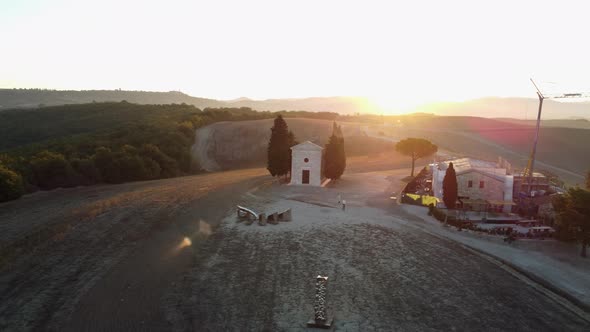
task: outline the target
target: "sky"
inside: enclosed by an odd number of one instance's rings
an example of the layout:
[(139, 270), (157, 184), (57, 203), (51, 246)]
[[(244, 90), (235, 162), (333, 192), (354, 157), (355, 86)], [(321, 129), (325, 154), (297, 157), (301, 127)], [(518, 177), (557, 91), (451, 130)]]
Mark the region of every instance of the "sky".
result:
[(370, 1), (274, 0), (216, 1), (34, 0), (0, 0), (0, 88), (109, 89), (163, 91), (178, 90), (195, 96), (219, 99), (246, 97), (256, 99), (322, 96), (366, 96), (384, 107), (399, 110), (430, 102), (443, 101), (459, 101), (488, 96), (535, 97), (535, 91), (528, 78), (534, 78), (544, 86), (590, 91), (590, 46), (588, 42), (590, 1), (502, 1)]

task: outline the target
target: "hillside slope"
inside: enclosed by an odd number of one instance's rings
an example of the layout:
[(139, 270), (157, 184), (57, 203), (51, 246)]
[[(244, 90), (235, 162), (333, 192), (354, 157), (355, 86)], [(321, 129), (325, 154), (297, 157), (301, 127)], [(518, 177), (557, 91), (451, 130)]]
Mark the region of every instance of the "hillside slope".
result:
[[(418, 122), (409, 124), (397, 130), (396, 134), (400, 136), (415, 135), (431, 139), (440, 146), (451, 151), (485, 159), (496, 160), (499, 155), (506, 158), (516, 167), (524, 167), (528, 160), (532, 147), (535, 130), (533, 126), (516, 123), (508, 123), (500, 120), (471, 117), (425, 117)], [(561, 128), (557, 127), (543, 127), (540, 131), (537, 149), (537, 169), (548, 171), (557, 175), (570, 184), (581, 183), (590, 166), (590, 149), (587, 144), (590, 140), (590, 130), (586, 129)]]
[[(442, 149), (450, 151), (455, 155), (465, 155), (494, 161), (500, 156), (506, 158), (517, 168), (525, 166), (530, 154), (534, 132), (534, 127), (517, 123), (508, 123), (500, 120), (472, 117), (429, 117), (404, 117), (401, 125), (371, 125), (349, 122), (341, 122), (349, 155), (386, 152), (393, 153), (394, 141), (409, 137), (422, 137), (430, 139)], [(217, 123), (197, 131), (197, 137), (208, 142), (198, 142), (193, 148), (193, 156), (200, 156), (217, 165), (214, 169), (229, 169), (249, 165), (264, 166), (272, 119), (250, 121)], [(590, 167), (590, 152), (586, 142), (590, 142), (590, 130), (565, 128), (542, 128), (538, 144), (536, 169), (550, 172), (559, 176), (569, 184), (582, 183), (585, 174)], [(286, 119), (287, 123), (299, 141), (311, 140), (323, 145), (331, 131), (331, 121), (307, 119)], [(198, 133), (204, 130), (208, 131), (206, 135)]]

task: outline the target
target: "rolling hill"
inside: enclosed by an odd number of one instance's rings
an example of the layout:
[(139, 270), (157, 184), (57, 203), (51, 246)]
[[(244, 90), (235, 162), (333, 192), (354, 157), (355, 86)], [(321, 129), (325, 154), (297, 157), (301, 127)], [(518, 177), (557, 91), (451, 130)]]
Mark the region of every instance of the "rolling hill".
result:
[[(430, 139), (444, 149), (456, 154), (494, 160), (501, 156), (509, 160), (517, 167), (524, 167), (529, 156), (534, 132), (534, 122), (522, 120), (459, 116), (414, 115), (391, 117), (340, 117), (335, 119), (343, 125), (349, 155), (368, 154), (392, 150), (393, 142), (408, 137), (424, 137)], [(57, 139), (64, 139), (68, 142), (78, 142), (69, 138), (79, 135), (87, 137), (92, 133), (98, 134), (132, 126), (155, 124), (160, 127), (163, 122), (170, 122), (170, 126), (202, 113), (190, 105), (139, 105), (128, 103), (91, 103), (85, 105), (5, 110), (0, 113), (0, 151), (38, 144), (45, 144)], [(222, 110), (210, 111), (211, 122), (218, 122), (208, 127), (211, 142), (207, 143), (206, 154), (212, 156), (220, 165), (221, 169), (264, 164), (265, 150), (274, 114), (254, 112), (246, 109), (235, 109), (248, 117), (237, 116), (215, 118), (214, 114), (223, 114)], [(586, 143), (590, 141), (590, 129), (586, 129), (587, 120), (546, 120), (541, 130), (537, 155), (537, 169), (543, 169), (558, 175), (570, 184), (581, 183), (590, 165), (590, 152)], [(324, 144), (331, 132), (331, 120), (309, 119), (319, 113), (302, 113), (294, 115), (299, 119), (286, 119), (299, 141), (310, 140)], [(132, 133), (124, 133), (125, 137), (133, 138), (131, 144), (140, 146), (141, 141)], [(62, 146), (60, 152), (67, 153), (69, 143)], [(232, 102), (251, 102), (245, 98)], [(92, 147), (91, 141), (83, 144)], [(248, 121), (233, 121), (255, 119)]]
[[(506, 118), (536, 120), (538, 109), (538, 99), (534, 98), (510, 98), (489, 97), (459, 102), (435, 103), (420, 106), (415, 110), (439, 115), (458, 116), (471, 116), (495, 118)], [(584, 100), (571, 100), (577, 102), (560, 102), (548, 99), (544, 101), (543, 110), (543, 119), (559, 119), (582, 118), (590, 118), (590, 101)]]
[(173, 91), (169, 92), (134, 91), (112, 90), (89, 90), (83, 91), (65, 90), (23, 89), (0, 89), (0, 110), (4, 110), (14, 108), (34, 108), (40, 106), (54, 106), (68, 104), (81, 104), (97, 102), (115, 102), (126, 101), (131, 103), (144, 104), (161, 104), (184, 103), (193, 105), (200, 108), (211, 107), (222, 107), (226, 103), (211, 99), (193, 97), (180, 92)]
[[(260, 111), (303, 110), (317, 112), (336, 112), (342, 114), (356, 114), (379, 113), (383, 111), (368, 99), (363, 97), (322, 97), (255, 100), (244, 97), (228, 101), (194, 97), (178, 91), (162, 92), (110, 90), (67, 91), (32, 89), (0, 89), (0, 111), (12, 108), (29, 108), (41, 105), (45, 106), (99, 102), (119, 102), (124, 100), (132, 103), (147, 104), (177, 104), (186, 103), (200, 108), (237, 107), (248, 107)], [(489, 97), (460, 102), (435, 103), (422, 105), (408, 111), (414, 113), (423, 112), (437, 115), (472, 116), (494, 118), (536, 119), (538, 100), (534, 98), (509, 98)], [(590, 118), (590, 101), (585, 101), (565, 103), (546, 99), (543, 114), (543, 119), (553, 119)]]
[[(517, 168), (525, 167), (531, 150), (534, 127), (529, 125), (484, 118), (472, 117), (406, 116), (401, 118), (399, 125), (382, 124), (378, 125), (354, 122), (341, 122), (349, 155), (367, 154), (385, 152), (393, 154), (393, 142), (408, 137), (423, 137), (431, 140), (444, 150), (449, 151), (456, 156), (469, 156), (489, 160), (496, 160), (500, 156), (508, 160)], [(214, 160), (218, 169), (229, 169), (249, 165), (264, 165), (266, 150), (272, 119), (235, 122), (221, 122), (200, 129), (197, 133), (197, 139), (205, 140), (204, 146), (206, 156)], [(590, 166), (590, 156), (589, 149), (585, 142), (590, 142), (590, 130), (582, 129), (543, 127), (540, 132), (536, 168), (557, 175), (569, 184), (581, 183)], [(298, 140), (311, 140), (323, 145), (330, 133), (331, 121), (308, 119), (286, 119), (290, 129), (294, 132)], [(199, 155), (193, 149), (193, 156)], [(199, 135), (199, 131), (207, 133)]]

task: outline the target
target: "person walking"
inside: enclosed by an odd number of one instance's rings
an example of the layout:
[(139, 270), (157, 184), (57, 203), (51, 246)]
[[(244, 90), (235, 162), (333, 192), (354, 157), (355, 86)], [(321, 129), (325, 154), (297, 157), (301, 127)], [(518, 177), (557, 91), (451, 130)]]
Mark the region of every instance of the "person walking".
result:
[(346, 205), (346, 200), (342, 200), (342, 210), (345, 211)]
[(340, 192), (337, 196), (338, 202), (338, 204), (341, 204), (341, 196)]

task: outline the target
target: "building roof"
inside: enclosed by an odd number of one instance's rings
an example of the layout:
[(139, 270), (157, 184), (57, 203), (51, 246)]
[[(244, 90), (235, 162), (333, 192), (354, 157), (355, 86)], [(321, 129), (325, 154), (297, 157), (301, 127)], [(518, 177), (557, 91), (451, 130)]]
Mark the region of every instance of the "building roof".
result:
[(322, 151), (323, 149), (322, 147), (310, 141), (306, 141), (292, 147), (291, 148), (292, 150), (309, 151)]
[(471, 169), (466, 169), (460, 172), (456, 172), (456, 176), (459, 176), (465, 174), (474, 172), (479, 173), (483, 175), (497, 180), (501, 182), (504, 182), (505, 178), (505, 174), (497, 174), (493, 173), (493, 171), (480, 170), (480, 169), (473, 168)]
[(445, 165), (444, 170), (451, 161), (457, 173), (467, 170), (471, 169), (490, 168), (499, 168), (495, 162), (491, 162), (469, 158), (462, 158), (443, 162)]
[[(533, 172), (533, 177), (537, 177), (542, 178), (547, 177), (543, 174), (538, 172)], [(517, 178), (522, 178), (524, 176), (524, 172), (518, 172), (513, 175)]]
[(504, 179), (507, 174), (507, 168), (499, 167), (497, 163), (493, 162), (469, 158), (458, 158), (460, 159), (448, 160), (450, 161), (439, 162), (437, 166), (439, 170), (446, 170), (450, 162), (452, 162), (457, 175), (465, 174), (472, 172), (477, 172), (482, 174), (496, 179), (500, 181), (504, 181)]

